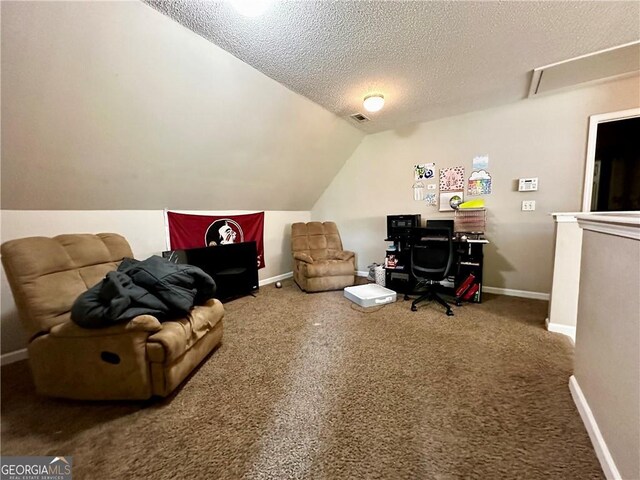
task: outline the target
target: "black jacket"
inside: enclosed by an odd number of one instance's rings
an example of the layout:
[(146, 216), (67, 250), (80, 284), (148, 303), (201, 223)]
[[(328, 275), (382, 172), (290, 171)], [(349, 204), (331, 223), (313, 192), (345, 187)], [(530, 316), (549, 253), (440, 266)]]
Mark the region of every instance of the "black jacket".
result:
[(150, 314), (162, 321), (183, 316), (195, 305), (204, 303), (215, 295), (215, 284), (212, 278), (199, 268), (191, 265), (172, 263), (158, 256), (153, 256), (143, 261), (124, 259), (116, 271), (109, 272), (103, 280), (79, 296), (74, 303), (71, 310), (71, 320), (84, 328), (98, 328), (129, 320), (139, 315)]

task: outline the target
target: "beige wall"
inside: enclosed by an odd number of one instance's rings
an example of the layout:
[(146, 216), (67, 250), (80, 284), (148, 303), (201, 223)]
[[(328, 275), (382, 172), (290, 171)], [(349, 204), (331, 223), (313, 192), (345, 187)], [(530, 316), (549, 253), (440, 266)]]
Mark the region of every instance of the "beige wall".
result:
[[(386, 214), (419, 213), (425, 218), (449, 216), (413, 200), (412, 164), (434, 162), (437, 168), (463, 165), (468, 176), (474, 155), (489, 154), (489, 169), (493, 177), (493, 193), (485, 197), (488, 214), (487, 236), (493, 242), (485, 249), (485, 286), (549, 293), (552, 275), (554, 224), (549, 212), (580, 210), (589, 115), (640, 106), (640, 91), (638, 77), (627, 79), (523, 101), (510, 105), (420, 124), (367, 136), (318, 200), (312, 210), (313, 220), (332, 220), (337, 221), (346, 247), (357, 250), (360, 271), (373, 261), (381, 262), (385, 252)], [(517, 193), (516, 180), (520, 177), (539, 177), (539, 191), (531, 193)], [(536, 200), (538, 209), (533, 212), (521, 212), (521, 200)]]
[(575, 341), (575, 331), (577, 316), (582, 238), (582, 230), (578, 225), (577, 219), (572, 214), (555, 214), (554, 218), (555, 224), (555, 235), (552, 288), (549, 306), (548, 328), (552, 331), (562, 330), (562, 333), (572, 333), (572, 337)]
[[(163, 210), (89, 211), (33, 211), (1, 210), (0, 215), (0, 243), (13, 239), (31, 236), (52, 236), (69, 233), (86, 233), (115, 232), (124, 235), (129, 242), (136, 258), (142, 259), (154, 254), (158, 254), (167, 249)], [(308, 222), (310, 218), (310, 211), (266, 211), (264, 230), (265, 268), (259, 271), (259, 279), (263, 280), (290, 272), (292, 268), (290, 248), (290, 224), (296, 222)], [(26, 339), (18, 318), (11, 292), (5, 277), (4, 270), (0, 268), (0, 318), (1, 344), (0, 353), (5, 354), (26, 347)], [(207, 211), (198, 213), (215, 215), (249, 213), (244, 211)]]
[(624, 479), (640, 479), (640, 299), (640, 241), (586, 230), (583, 237), (574, 374), (619, 472)]
[(361, 140), (363, 134), (343, 120), (283, 86), (141, 2), (2, 2), (2, 39), (2, 167), (1, 200), (3, 209), (201, 209), (308, 210)]

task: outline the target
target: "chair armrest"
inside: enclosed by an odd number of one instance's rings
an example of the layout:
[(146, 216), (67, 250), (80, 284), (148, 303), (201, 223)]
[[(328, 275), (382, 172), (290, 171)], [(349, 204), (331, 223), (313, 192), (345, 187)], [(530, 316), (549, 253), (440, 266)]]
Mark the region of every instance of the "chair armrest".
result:
[(345, 261), (349, 260), (355, 256), (355, 253), (351, 251), (345, 251), (347, 250), (339, 251), (335, 250), (330, 252), (329, 258), (336, 260), (340, 260)]
[(55, 337), (63, 337), (67, 338), (74, 337), (98, 337), (128, 334), (135, 332), (147, 332), (152, 333), (161, 330), (162, 326), (156, 317), (149, 315), (140, 315), (125, 323), (118, 324), (104, 328), (83, 328), (71, 321), (66, 322), (52, 327), (49, 333)]
[(309, 255), (305, 253), (299, 252), (294, 252), (293, 257), (295, 260), (299, 260), (308, 263), (312, 264), (314, 262), (313, 258)]

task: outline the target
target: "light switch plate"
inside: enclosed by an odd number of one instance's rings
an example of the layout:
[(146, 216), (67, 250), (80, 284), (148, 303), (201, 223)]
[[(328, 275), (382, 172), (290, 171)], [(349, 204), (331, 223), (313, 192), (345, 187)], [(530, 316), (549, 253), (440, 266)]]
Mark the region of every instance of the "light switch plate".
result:
[(536, 202), (534, 201), (522, 201), (522, 205), (521, 210), (524, 211), (534, 211), (536, 207)]

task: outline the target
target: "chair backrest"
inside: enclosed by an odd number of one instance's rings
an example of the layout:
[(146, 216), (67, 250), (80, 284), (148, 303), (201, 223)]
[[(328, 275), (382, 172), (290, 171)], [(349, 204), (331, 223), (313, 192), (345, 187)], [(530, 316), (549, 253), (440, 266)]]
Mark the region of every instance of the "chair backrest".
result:
[(74, 234), (57, 236), (53, 238), (41, 237), (32, 237), (8, 241), (1, 245), (2, 262), (12, 291), (19, 315), (28, 333), (30, 338), (49, 331), (52, 327), (69, 320), (71, 307), (78, 296), (97, 283), (110, 271), (115, 270), (122, 259), (133, 256), (130, 246), (122, 236), (111, 233), (94, 234)]
[(453, 245), (451, 229), (445, 228), (427, 227), (418, 230), (418, 235), (412, 240), (411, 253), (411, 270), (414, 277), (421, 279), (439, 281), (444, 279), (448, 274), (453, 262)]
[(301, 223), (292, 223), (292, 232), (291, 237), (292, 249), (292, 253), (305, 253), (309, 255), (314, 259), (323, 259), (329, 257), (329, 250), (338, 251), (342, 251), (343, 247), (337, 226), (334, 222), (317, 222)]

